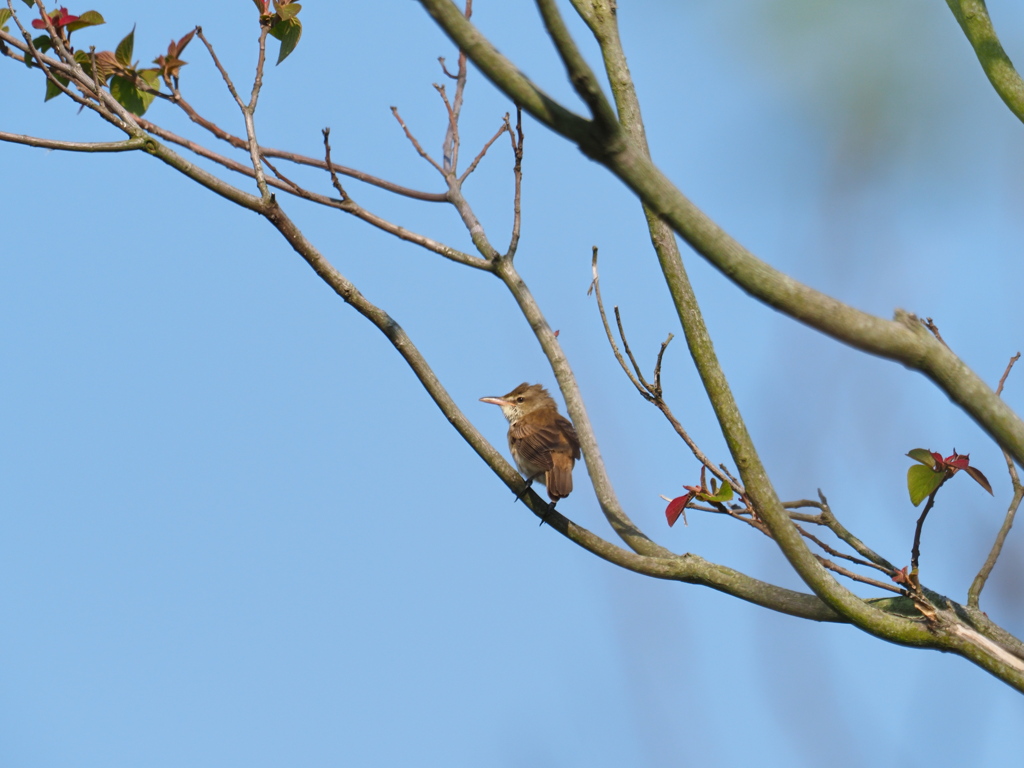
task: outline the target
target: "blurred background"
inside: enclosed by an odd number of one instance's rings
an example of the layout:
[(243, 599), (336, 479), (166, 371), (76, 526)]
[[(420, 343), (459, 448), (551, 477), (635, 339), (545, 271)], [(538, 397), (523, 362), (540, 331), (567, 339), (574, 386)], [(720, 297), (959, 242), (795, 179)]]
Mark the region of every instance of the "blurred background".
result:
[[(641, 578), (598, 560), (537, 523), (450, 428), (384, 337), (333, 294), (264, 221), (219, 199), (144, 154), (74, 155), (0, 143), (4, 232), (0, 286), (0, 766), (511, 766), (816, 765), (1007, 766), (1024, 750), (1022, 696), (960, 658), (891, 646), (848, 627), (798, 621), (702, 588)], [(947, 7), (918, 0), (674, 2), (620, 2), (619, 17), (655, 160), (698, 205), (768, 263), (859, 308), (887, 317), (898, 307), (934, 318), (948, 344), (993, 386), (1023, 341), (1024, 129), (995, 95)], [(684, 255), (724, 366), (781, 496), (812, 499), (820, 487), (845, 525), (891, 561), (907, 565), (917, 513), (905, 492), (909, 448), (968, 453), (994, 484), (994, 499), (963, 476), (945, 488), (923, 534), (922, 581), (962, 602), (1004, 516), (1011, 489), (1002, 456), (978, 428), (920, 375), (846, 349), (756, 303), (684, 248)], [(589, 287), (591, 246), (599, 245), (605, 303), (620, 306), (632, 346), (649, 371), (667, 333), (679, 335), (665, 358), (665, 395), (708, 455), (732, 465), (690, 362), (635, 199), (604, 170), (527, 118), (522, 240), (516, 262), (571, 358), (619, 495), (633, 519), (661, 544), (801, 589), (771, 541), (741, 524), (692, 512), (687, 526), (666, 527), (663, 500), (698, 480), (698, 463), (624, 378), (609, 352)], [(446, 129), (437, 57), (458, 54), (415, 2), (308, 3), (301, 44), (282, 66), (268, 68), (257, 117), (261, 143), (321, 157), (321, 128), (331, 126), (334, 160), (424, 191), (441, 191), (438, 174), (413, 151), (388, 109), (393, 105), (436, 158)], [(406, 328), (469, 417), (503, 450), (507, 425), (497, 409), (477, 401), (526, 381), (555, 385), (528, 327), (498, 282), (333, 212), (278, 198), (335, 266)], [(244, 93), (250, 88), (258, 28), (251, 2), (146, 4), (111, 0), (95, 5), (108, 24), (75, 33), (76, 46), (110, 50), (136, 24), (135, 57), (145, 64), (199, 23)], [(116, 140), (117, 132), (63, 98), (44, 104), (42, 76), (6, 59), (0, 70), (1, 130), (76, 141)], [(531, 2), (475, 2), (474, 22), (550, 94), (580, 111)], [(511, 229), (512, 156), (503, 136), (465, 187), (491, 241), (504, 250)], [(467, 251), (471, 242), (450, 207), (401, 199), (347, 181), (356, 200), (387, 219)], [(243, 121), (197, 39), (185, 50), (181, 90), (199, 111), (241, 136)], [(981, 606), (1010, 632), (1024, 633), (1021, 531), (1013, 531)], [(461, 128), (465, 166), (512, 106), (473, 70)], [(558, 509), (583, 526), (612, 537), (580, 470), (576, 490)], [(1009, 55), (1024, 60), (1024, 8), (998, 1), (990, 9)], [(182, 114), (157, 101), (146, 118), (217, 147)], [(1024, 371), (1014, 372), (1004, 396), (1021, 413)], [(294, 177), (330, 195), (327, 175), (294, 170)], [(581, 22), (571, 20), (586, 54), (600, 62)]]

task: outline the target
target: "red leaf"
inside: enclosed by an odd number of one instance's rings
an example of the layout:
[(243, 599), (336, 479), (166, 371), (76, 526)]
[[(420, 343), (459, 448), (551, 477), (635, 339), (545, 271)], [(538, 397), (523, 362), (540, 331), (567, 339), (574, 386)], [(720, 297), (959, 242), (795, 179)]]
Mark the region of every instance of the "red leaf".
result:
[(687, 505), (693, 497), (692, 493), (687, 494), (676, 498), (670, 501), (665, 511), (666, 516), (669, 526), (673, 526), (685, 509)]
[(994, 495), (993, 491), (989, 482), (983, 473), (979, 470), (977, 468), (968, 466), (964, 469), (969, 475), (991, 495)]
[(970, 463), (969, 459), (969, 455), (961, 455), (955, 452), (955, 449), (953, 454), (944, 460), (947, 465), (959, 469), (967, 469)]
[[(70, 15), (66, 7), (63, 7), (58, 10), (50, 13), (50, 20), (52, 25), (56, 28), (66, 26), (74, 22), (79, 20), (79, 16)], [(44, 20), (40, 19), (36, 19), (31, 22), (32, 27), (38, 29), (42, 29), (46, 28), (46, 24)]]

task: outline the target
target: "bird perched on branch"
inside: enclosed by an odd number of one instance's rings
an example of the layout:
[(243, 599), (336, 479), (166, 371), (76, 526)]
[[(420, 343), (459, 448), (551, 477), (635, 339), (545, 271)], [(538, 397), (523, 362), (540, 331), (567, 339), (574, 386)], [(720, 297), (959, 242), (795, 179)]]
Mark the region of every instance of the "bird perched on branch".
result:
[(560, 499), (568, 496), (572, 490), (572, 471), (576, 460), (581, 458), (579, 439), (571, 422), (558, 413), (556, 403), (540, 384), (529, 385), (522, 383), (505, 396), (479, 398), (483, 402), (498, 405), (509, 422), (508, 440), (511, 453), (519, 470), (527, 479), (528, 487), (535, 480), (546, 486), (552, 506)]

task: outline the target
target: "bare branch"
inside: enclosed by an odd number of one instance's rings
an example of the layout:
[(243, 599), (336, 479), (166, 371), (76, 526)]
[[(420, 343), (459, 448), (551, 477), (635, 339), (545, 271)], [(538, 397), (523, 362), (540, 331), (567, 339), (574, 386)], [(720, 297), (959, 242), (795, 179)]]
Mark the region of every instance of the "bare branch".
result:
[(1010, 360), (1007, 366), (999, 380), (996, 390), (996, 395), (1001, 396), (1007, 379), (1014, 365), (1021, 358), (1021, 353), (1017, 352)]
[(120, 152), (137, 150), (144, 147), (146, 141), (146, 137), (135, 137), (115, 142), (77, 142), (61, 140), (55, 140), (17, 134), (0, 131), (0, 141), (53, 150), (58, 150), (78, 152)]
[[(1024, 497), (1024, 487), (1020, 480), (1014, 460), (1004, 449), (1003, 454), (1013, 491), (1012, 497), (1002, 524), (986, 560), (973, 581), (968, 593), (968, 606), (978, 608), (981, 593), (1001, 553), (1007, 537), (1013, 525), (1016, 513)], [(1006, 381), (1013, 367), (1022, 355), (1018, 352), (1011, 358), (998, 383), (996, 394), (1001, 396)]]
[(247, 141), (246, 148), (249, 152), (257, 187), (264, 201), (269, 201), (270, 194), (260, 155), (258, 141), (256, 136), (254, 116), (258, 96), (262, 83), (263, 69), (265, 62), (266, 37), (269, 33), (269, 28), (262, 25), (258, 43), (259, 51), (255, 75), (249, 104), (245, 104), (240, 97), (228, 73), (221, 63), (212, 45), (205, 36), (201, 27), (196, 26), (196, 34), (202, 40), (235, 101), (242, 113), (246, 128)]
[(337, 173), (405, 197), (422, 201), (443, 203), (448, 202), (447, 193), (433, 193), (416, 190), (382, 179), (358, 170), (334, 163), (329, 167), (325, 165), (323, 160), (277, 149), (261, 147), (261, 155), (265, 158), (269, 157), (283, 159), (301, 165), (318, 168), (322, 170), (332, 170)]
[[(448, 99), (445, 86), (437, 83), (433, 84), (441, 97), (448, 115), (448, 126), (445, 140), (442, 147), (444, 172), (446, 176), (450, 174), (453, 175), (457, 172), (458, 156), (460, 145), (460, 139), (458, 127), (458, 116)], [(465, 82), (460, 78), (459, 82)]]
[(617, 306), (615, 310), (619, 333), (632, 365), (632, 371), (619, 350), (607, 317), (600, 289), (600, 280), (598, 270), (598, 247), (593, 245), (592, 254), (592, 281), (587, 293), (594, 292), (603, 326), (614, 356), (622, 369), (641, 396), (656, 406), (663, 414), (677, 433), (700, 463), (707, 468), (722, 482), (728, 482), (739, 495), (744, 495), (743, 485), (735, 478), (728, 475), (707, 457), (676, 418), (662, 396), (660, 386), (660, 368), (663, 355), (672, 335), (663, 343), (658, 354), (655, 376), (657, 387), (651, 387), (642, 376), (638, 365), (627, 344)]
[(521, 229), (522, 162), (523, 158), (524, 136), (522, 125), (522, 109), (517, 106), (516, 111), (517, 116), (516, 129), (514, 135), (506, 117), (506, 124), (511, 141), (514, 159), (513, 175), (514, 179), (513, 214), (512, 230), (508, 247), (504, 258), (513, 259), (517, 250)]
[(325, 151), (325, 165), (330, 171), (331, 182), (343, 201), (350, 199), (349, 195), (342, 186), (337, 174), (333, 168), (333, 164), (331, 160), (331, 148), (329, 140), (330, 128), (324, 128), (322, 132)]
[(240, 97), (229, 74), (220, 61), (211, 43), (206, 39), (201, 26), (197, 26), (195, 29), (197, 35), (204, 44), (215, 66), (219, 72), (231, 95), (240, 109), (244, 111), (247, 107)]
[(929, 494), (924, 508), (916, 523), (915, 531), (911, 553), (911, 577), (916, 588), (920, 585), (917, 579), (920, 551), (920, 543), (924, 521), (933, 507), (937, 493), (948, 477), (944, 477), (937, 487)]
[(565, 66), (571, 83), (580, 97), (587, 105), (601, 133), (607, 136), (617, 136), (621, 131), (615, 111), (604, 94), (594, 73), (578, 49), (567, 28), (554, 0), (536, 0), (546, 28)]
[[(264, 158), (278, 158), (301, 165), (327, 170), (333, 170), (340, 174), (409, 198), (430, 202), (448, 202), (446, 193), (432, 193), (411, 189), (346, 166), (334, 164), (328, 169), (323, 160), (283, 150), (260, 146), (260, 155)], [(173, 101), (184, 110), (191, 120), (206, 129), (216, 137), (241, 150), (247, 150), (248, 146), (245, 140), (232, 134), (201, 115), (189, 102), (176, 92)]]
[(890, 569), (872, 562), (858, 558), (852, 556), (841, 552), (831, 547), (797, 524), (797, 528), (805, 538), (812, 541), (828, 554), (834, 557), (839, 557), (855, 564), (876, 569), (885, 573), (891, 576), (895, 571), (895, 569)]
[(503, 124), (490, 140), (488, 140), (482, 149), (463, 173), (458, 178), (458, 183), (462, 184), (466, 179), (475, 169), (483, 158), (490, 147), (499, 137), (507, 131), (511, 131), (508, 121), (509, 117), (506, 113)]
[(890, 584), (866, 577), (842, 567), (820, 556), (816, 556), (819, 561), (823, 566), (832, 571), (855, 581), (867, 584), (882, 589), (894, 592), (903, 595), (903, 590)]
[[(267, 179), (267, 185), (316, 203), (345, 211), (370, 224), (401, 239), (436, 253), (450, 260), (478, 269), (490, 271), (490, 265), (486, 260), (463, 252), (395, 224), (357, 205), (338, 201), (302, 188), (292, 182), (285, 182), (274, 179)], [(235, 172), (254, 178), (252, 168), (229, 158), (224, 157), (190, 140), (178, 136), (150, 122), (140, 119), (140, 124), (148, 133), (184, 147)]]
[[(615, 358), (630, 381), (641, 395), (650, 402), (654, 402), (654, 397), (641, 382), (635, 373), (627, 364), (619, 348), (607, 318), (600, 289), (600, 280), (598, 270), (598, 248), (595, 244), (592, 248), (592, 281), (587, 293), (594, 293), (600, 316), (609, 344)], [(619, 324), (620, 336), (623, 330)], [(634, 360), (634, 369), (637, 367)]]
[(1017, 118), (1024, 122), (1024, 83), (1005, 51), (995, 31), (984, 0), (947, 0), (947, 4), (950, 8), (972, 46), (985, 73), (998, 95)]
[(421, 157), (425, 159), (443, 176), (445, 176), (445, 170), (424, 150), (418, 141), (411, 132), (400, 115), (397, 107), (392, 106), (391, 110), (394, 116), (403, 130), (406, 136)]

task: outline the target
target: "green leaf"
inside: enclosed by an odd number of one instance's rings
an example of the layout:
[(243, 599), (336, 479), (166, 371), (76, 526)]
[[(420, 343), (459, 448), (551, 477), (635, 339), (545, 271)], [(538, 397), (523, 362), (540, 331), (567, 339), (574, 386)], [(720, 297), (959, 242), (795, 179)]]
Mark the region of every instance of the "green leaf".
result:
[(290, 3), (283, 5), (275, 3), (276, 12), (280, 19), (283, 21), (293, 18), (298, 14), (302, 7), (300, 3)]
[[(145, 69), (138, 72), (144, 82), (154, 91), (159, 90), (160, 82), (159, 70), (155, 69)], [(143, 112), (137, 113), (141, 116), (149, 107), (157, 95), (151, 92), (144, 91), (140, 91), (141, 98), (143, 103)]]
[(968, 466), (963, 469), (980, 485), (991, 495), (994, 495), (993, 491), (989, 482), (983, 473), (973, 466)]
[(927, 466), (919, 465), (909, 467), (907, 480), (910, 499), (913, 505), (917, 506), (940, 486), (945, 478), (945, 472), (937, 472)]
[(910, 450), (906, 455), (914, 460), (931, 468), (935, 468), (935, 460), (930, 451), (920, 448)]
[(34, 0), (23, 0), (24, 3), (30, 8), (34, 8), (35, 4)]
[(3, 28), (4, 31), (7, 31), (6, 27), (2, 26), (11, 18), (11, 13), (10, 9), (6, 8), (0, 8), (0, 28)]
[(80, 15), (78, 20), (67, 25), (66, 28), (69, 34), (75, 31), (86, 27), (104, 24), (105, 22), (101, 14), (96, 11), (88, 11)]
[(269, 31), (271, 35), (281, 41), (279, 56), (276, 63), (279, 64), (292, 52), (298, 43), (302, 32), (302, 23), (296, 18), (290, 18), (277, 22)]
[[(47, 78), (46, 85), (46, 94), (45, 92), (44, 102), (64, 93), (53, 81)], [(54, 76), (62, 85), (67, 86), (69, 82), (69, 79), (56, 73), (51, 72)]]
[(127, 68), (131, 68), (131, 61), (133, 53), (134, 41), (134, 35), (135, 27), (132, 31), (120, 41), (115, 51), (115, 56), (118, 63)]
[(52, 40), (48, 34), (44, 34), (36, 37), (32, 41), (35, 48), (41, 53), (45, 53), (52, 49)]
[[(114, 75), (110, 82), (110, 93), (128, 111), (139, 116), (143, 115), (155, 97), (153, 93), (147, 93), (138, 88), (132, 80), (122, 75)], [(151, 87), (155, 87), (159, 85), (158, 74), (153, 70), (145, 70), (137, 74)]]
[(714, 495), (700, 494), (700, 495), (704, 501), (715, 503), (719, 503), (731, 500), (733, 497), (733, 490), (728, 482), (723, 482), (721, 487)]

